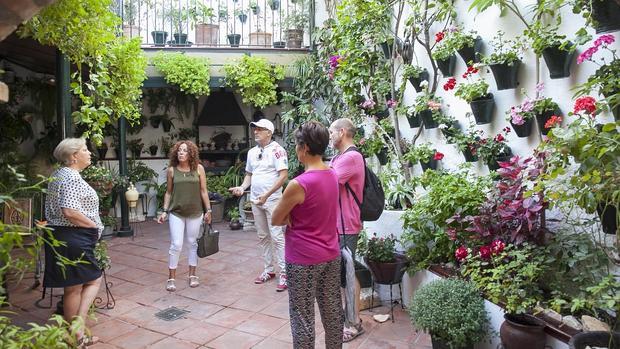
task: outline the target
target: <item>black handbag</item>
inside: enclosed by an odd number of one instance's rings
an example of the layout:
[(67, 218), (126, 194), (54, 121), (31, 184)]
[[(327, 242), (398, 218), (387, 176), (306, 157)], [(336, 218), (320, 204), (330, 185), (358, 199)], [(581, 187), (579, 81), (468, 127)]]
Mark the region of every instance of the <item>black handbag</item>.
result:
[(200, 237), (197, 241), (198, 245), (197, 253), (198, 257), (203, 258), (214, 254), (219, 251), (219, 231), (213, 230), (212, 224), (203, 224), (202, 233)]

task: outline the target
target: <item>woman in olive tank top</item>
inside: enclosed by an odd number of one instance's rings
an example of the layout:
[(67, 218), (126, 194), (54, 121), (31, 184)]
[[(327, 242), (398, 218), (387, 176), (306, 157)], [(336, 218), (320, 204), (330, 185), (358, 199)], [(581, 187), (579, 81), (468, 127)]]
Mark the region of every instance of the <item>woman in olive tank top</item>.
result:
[(169, 277), (165, 289), (172, 292), (176, 290), (175, 280), (177, 267), (185, 235), (188, 244), (189, 282), (189, 287), (197, 287), (199, 283), (196, 273), (197, 259), (197, 239), (200, 233), (200, 227), (203, 220), (207, 224), (211, 222), (211, 208), (208, 193), (205, 172), (203, 167), (199, 162), (198, 149), (193, 142), (185, 140), (177, 142), (170, 151), (170, 163), (167, 172), (167, 189), (164, 196), (163, 211), (156, 221), (161, 224), (168, 218), (171, 242), (169, 252)]

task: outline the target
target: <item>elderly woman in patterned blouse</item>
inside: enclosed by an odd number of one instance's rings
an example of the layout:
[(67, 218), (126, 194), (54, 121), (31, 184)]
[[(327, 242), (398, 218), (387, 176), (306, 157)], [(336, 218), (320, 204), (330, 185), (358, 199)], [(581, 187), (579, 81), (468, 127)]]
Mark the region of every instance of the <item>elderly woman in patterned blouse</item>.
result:
[[(91, 154), (82, 138), (67, 138), (60, 142), (54, 151), (53, 156), (64, 165), (52, 174), (54, 180), (49, 184), (45, 210), (46, 218), (55, 239), (64, 242), (64, 246), (58, 246), (53, 249), (46, 243), (44, 287), (64, 287), (63, 303), (64, 317), (68, 322), (78, 319), (84, 322), (88, 311), (99, 290), (102, 271), (98, 267), (93, 250), (103, 228), (99, 213), (99, 202), (97, 194), (93, 188), (82, 179), (80, 172), (91, 164)], [(75, 265), (59, 266), (57, 262), (57, 254), (72, 260), (87, 261)], [(93, 344), (97, 339), (86, 335), (81, 331), (77, 335), (80, 346)]]

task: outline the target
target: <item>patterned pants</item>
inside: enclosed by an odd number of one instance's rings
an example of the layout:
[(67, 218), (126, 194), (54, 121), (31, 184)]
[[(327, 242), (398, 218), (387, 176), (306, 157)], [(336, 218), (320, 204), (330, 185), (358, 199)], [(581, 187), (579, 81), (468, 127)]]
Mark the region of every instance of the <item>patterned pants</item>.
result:
[(315, 339), (315, 325), (314, 302), (316, 298), (325, 332), (325, 341), (326, 349), (342, 348), (342, 341), (344, 317), (340, 291), (340, 257), (332, 261), (314, 265), (302, 265), (286, 263), (287, 282), (289, 297), (289, 310), (294, 349), (314, 349)]

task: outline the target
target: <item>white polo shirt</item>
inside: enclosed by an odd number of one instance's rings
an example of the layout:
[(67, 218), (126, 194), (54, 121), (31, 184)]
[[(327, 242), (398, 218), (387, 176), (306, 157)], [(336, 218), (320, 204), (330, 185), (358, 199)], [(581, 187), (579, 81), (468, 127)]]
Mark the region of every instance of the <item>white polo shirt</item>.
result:
[[(262, 148), (258, 145), (250, 149), (248, 152), (245, 171), (252, 174), (251, 181), (251, 186), (250, 199), (255, 200), (261, 195), (270, 190), (279, 177), (279, 171), (288, 169), (288, 163), (287, 154), (284, 148), (280, 146), (277, 142), (272, 141), (268, 145)], [(278, 188), (267, 200), (268, 201), (280, 199), (282, 192), (282, 188)]]

